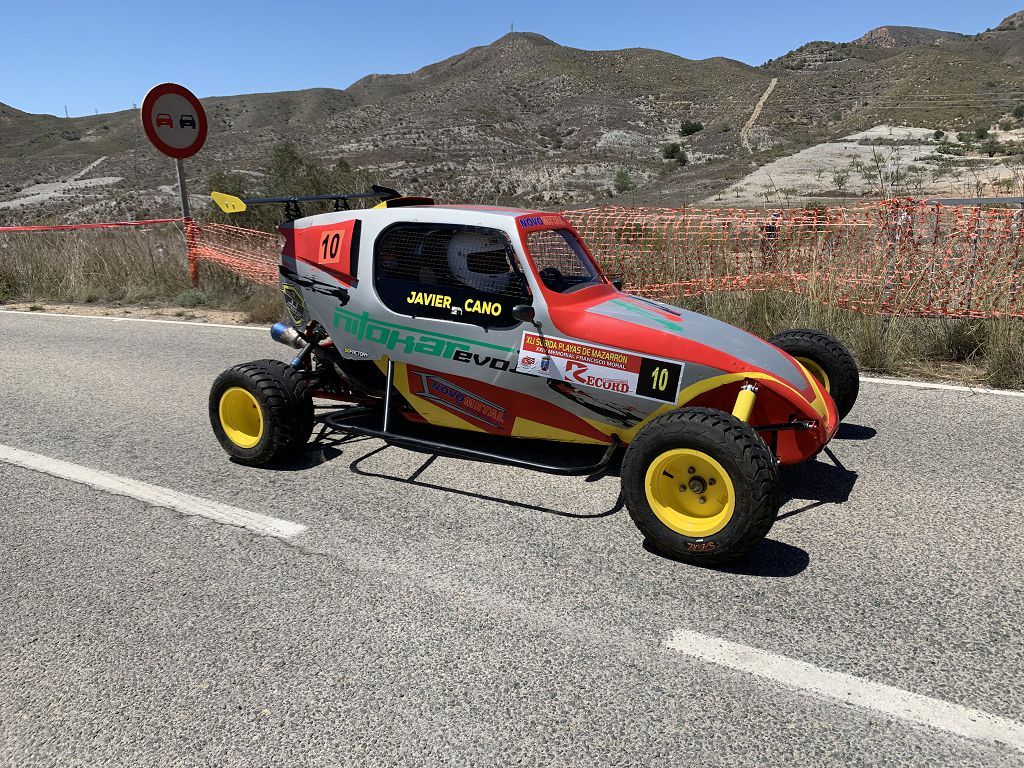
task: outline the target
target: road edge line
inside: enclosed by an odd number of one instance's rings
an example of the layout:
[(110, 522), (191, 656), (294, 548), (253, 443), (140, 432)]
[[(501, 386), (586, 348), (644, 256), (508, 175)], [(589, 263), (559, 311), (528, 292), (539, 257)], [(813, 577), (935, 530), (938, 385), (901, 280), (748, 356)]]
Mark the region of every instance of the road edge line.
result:
[(896, 378), (862, 376), (859, 381), (875, 384), (888, 384), (923, 389), (932, 389), (952, 391), (959, 391), (974, 394), (988, 394), (992, 395), (1024, 398), (1024, 391), (984, 388), (980, 388), (963, 385)]
[[(136, 318), (99, 315), (84, 315), (43, 311), (9, 310), (0, 309), (0, 314), (90, 319), (101, 320), (180, 325), (198, 327), (237, 329), (267, 332), (267, 326), (260, 326), (237, 324), (209, 323), (190, 321), (153, 318)], [(859, 380), (863, 383), (895, 385), (923, 389), (958, 391), (974, 394), (986, 394), (998, 396), (1019, 397), (1024, 398), (1024, 391), (973, 387), (964, 385), (889, 377), (881, 377), (861, 376)]]
[(212, 323), (154, 318), (139, 318), (101, 315), (87, 315), (41, 311), (11, 310), (0, 309), (0, 314), (23, 315), (39, 317), (55, 317), (114, 321), (119, 322), (132, 322), (179, 325), (202, 327), (268, 331), (269, 326), (259, 326), (238, 324)]

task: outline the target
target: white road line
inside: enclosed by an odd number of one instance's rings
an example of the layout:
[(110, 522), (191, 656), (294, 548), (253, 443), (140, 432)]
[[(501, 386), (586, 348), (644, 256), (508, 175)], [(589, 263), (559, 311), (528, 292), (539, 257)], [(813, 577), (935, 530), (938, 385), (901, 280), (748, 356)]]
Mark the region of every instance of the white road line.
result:
[[(190, 321), (149, 318), (135, 318), (95, 315), (83, 315), (68, 313), (57, 313), (45, 311), (0, 310), (0, 314), (6, 314), (42, 317), (55, 317), (165, 324), (212, 328), (225, 328), (267, 332), (268, 326), (207, 323)], [(862, 376), (860, 380), (864, 383), (903, 386), (925, 389), (936, 389), (967, 392), (974, 394), (987, 394), (1014, 397), (1024, 397), (1024, 391), (1018, 391), (970, 387), (965, 385), (960, 385), (893, 378)]]
[(958, 385), (935, 382), (918, 381), (903, 379), (870, 377), (862, 376), (860, 381), (875, 384), (887, 384), (924, 389), (933, 389), (965, 392), (975, 394), (987, 394), (1012, 397), (1024, 397), (1024, 391), (1001, 390), (997, 389), (977, 388), (964, 385)]
[(250, 511), (105, 472), (0, 444), (0, 461), (86, 485), (107, 492), (136, 499), (152, 506), (172, 509), (186, 515), (197, 515), (225, 524), (241, 527), (260, 535), (287, 539), (308, 530), (304, 525)]
[(0, 314), (26, 315), (40, 317), (56, 317), (81, 319), (136, 322), (193, 326), (213, 328), (224, 328), (250, 330), (269, 331), (269, 326), (258, 326), (234, 324), (226, 324), (208, 323), (191, 321), (150, 318), (135, 318), (115, 316), (93, 315), (84, 315), (68, 313), (60, 313), (44, 311), (0, 310)]
[(849, 675), (821, 668), (812, 664), (688, 630), (678, 630), (664, 643), (667, 647), (702, 660), (771, 680), (789, 687), (839, 701), (845, 704), (892, 716), (919, 725), (923, 725), (976, 741), (1005, 746), (1024, 752), (1024, 724), (975, 709), (961, 706)]

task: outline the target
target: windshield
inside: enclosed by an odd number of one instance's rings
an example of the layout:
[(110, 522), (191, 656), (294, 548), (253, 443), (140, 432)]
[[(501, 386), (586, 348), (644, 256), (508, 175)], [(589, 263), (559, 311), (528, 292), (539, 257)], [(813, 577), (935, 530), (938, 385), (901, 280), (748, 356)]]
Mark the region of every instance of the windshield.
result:
[(571, 231), (563, 229), (548, 229), (529, 232), (526, 237), (526, 245), (540, 279), (549, 290), (561, 293), (567, 293), (589, 286), (600, 284), (602, 280), (597, 269), (581, 244)]

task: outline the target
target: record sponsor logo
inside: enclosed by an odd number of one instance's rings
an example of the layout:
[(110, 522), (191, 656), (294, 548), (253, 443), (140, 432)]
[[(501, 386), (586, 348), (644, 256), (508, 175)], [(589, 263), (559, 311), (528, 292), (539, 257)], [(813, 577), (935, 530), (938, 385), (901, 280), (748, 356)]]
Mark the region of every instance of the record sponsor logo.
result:
[(579, 384), (609, 393), (634, 395), (643, 398), (665, 402), (675, 402), (683, 369), (682, 363), (647, 357), (631, 352), (573, 340), (524, 332), (517, 364), (517, 372), (536, 375), (575, 384)]

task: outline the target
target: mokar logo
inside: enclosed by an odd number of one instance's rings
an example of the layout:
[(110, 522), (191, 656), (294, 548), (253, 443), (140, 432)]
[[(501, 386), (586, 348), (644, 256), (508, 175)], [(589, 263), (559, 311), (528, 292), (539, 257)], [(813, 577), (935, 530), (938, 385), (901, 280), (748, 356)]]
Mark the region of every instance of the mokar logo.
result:
[(501, 428), (504, 424), (506, 410), (496, 404), (489, 402), (446, 380), (430, 374), (418, 373), (420, 381), (420, 391), (414, 394), (438, 404), (446, 409), (471, 418), (490, 426)]
[(523, 356), (522, 361), (523, 365), (526, 366), (531, 367), (535, 365), (537, 361), (536, 358), (531, 357), (527, 356)]
[(626, 393), (630, 391), (629, 381), (620, 379), (611, 379), (590, 375), (588, 365), (577, 361), (567, 360), (565, 366), (565, 373), (575, 381), (593, 387), (615, 392)]

